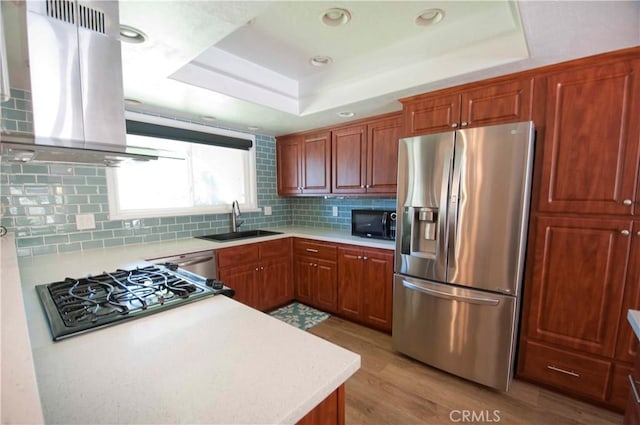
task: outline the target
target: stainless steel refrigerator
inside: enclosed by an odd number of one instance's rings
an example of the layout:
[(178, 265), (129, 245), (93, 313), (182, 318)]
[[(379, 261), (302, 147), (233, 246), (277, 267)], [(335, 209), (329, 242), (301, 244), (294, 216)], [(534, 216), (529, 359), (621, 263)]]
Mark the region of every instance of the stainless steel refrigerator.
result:
[(528, 220), (534, 139), (533, 122), (517, 123), (458, 130), (444, 133), (401, 139), (399, 143), (396, 257), (393, 296), (393, 324), (392, 339), (394, 349), (425, 363), (459, 376), (506, 392), (513, 374)]

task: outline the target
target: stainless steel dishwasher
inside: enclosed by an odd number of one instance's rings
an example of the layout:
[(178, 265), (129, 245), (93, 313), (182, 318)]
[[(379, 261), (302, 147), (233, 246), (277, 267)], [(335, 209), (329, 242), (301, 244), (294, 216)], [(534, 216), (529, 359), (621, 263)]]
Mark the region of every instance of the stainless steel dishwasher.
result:
[(176, 264), (181, 268), (205, 278), (217, 278), (217, 263), (214, 249), (207, 251), (203, 251), (178, 255), (169, 257), (157, 258), (146, 260), (156, 264), (162, 264), (167, 262)]

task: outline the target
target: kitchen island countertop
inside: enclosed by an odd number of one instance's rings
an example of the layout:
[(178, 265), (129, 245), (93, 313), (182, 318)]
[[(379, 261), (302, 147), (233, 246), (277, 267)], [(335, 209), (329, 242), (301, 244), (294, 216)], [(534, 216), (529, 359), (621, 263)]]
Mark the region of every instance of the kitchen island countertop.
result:
[(349, 378), (361, 366), (358, 355), (223, 296), (216, 296), (57, 342), (53, 341), (34, 286), (71, 276), (78, 277), (110, 270), (140, 260), (292, 236), (313, 236), (290, 230), (281, 235), (224, 243), (193, 239), (85, 251), (73, 253), (20, 258), (20, 269), (23, 293), (37, 382), (45, 422), (51, 423), (295, 423)]

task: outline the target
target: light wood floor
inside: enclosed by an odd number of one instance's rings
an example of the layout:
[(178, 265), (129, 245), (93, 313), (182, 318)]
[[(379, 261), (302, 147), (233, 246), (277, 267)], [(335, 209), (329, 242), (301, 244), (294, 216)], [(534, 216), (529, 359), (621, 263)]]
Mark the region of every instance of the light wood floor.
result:
[(462, 410), (475, 411), (477, 424), (477, 417), (488, 419), (483, 423), (552, 425), (561, 424), (622, 424), (622, 416), (540, 388), (515, 379), (509, 393), (500, 393), (453, 376), (422, 364), (391, 350), (391, 336), (335, 317), (331, 318), (308, 330), (314, 334), (361, 355), (361, 369), (346, 382), (346, 425), (373, 424), (437, 424), (472, 423), (462, 421)]

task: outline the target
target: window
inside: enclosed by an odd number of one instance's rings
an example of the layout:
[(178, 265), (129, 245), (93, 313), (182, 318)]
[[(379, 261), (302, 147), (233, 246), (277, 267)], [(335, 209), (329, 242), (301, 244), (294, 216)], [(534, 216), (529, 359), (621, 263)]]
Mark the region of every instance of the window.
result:
[(162, 158), (155, 161), (143, 162), (126, 162), (115, 168), (107, 168), (107, 179), (110, 219), (118, 219), (224, 213), (229, 212), (232, 201), (237, 199), (243, 211), (257, 210), (255, 159), (255, 137), (251, 135), (194, 124), (127, 112), (127, 118), (148, 123), (172, 127), (171, 137), (179, 136), (180, 131), (173, 130), (182, 129), (225, 136), (242, 139), (249, 148), (242, 149), (142, 135), (127, 134), (127, 145), (145, 147), (173, 152), (185, 158), (184, 160)]

